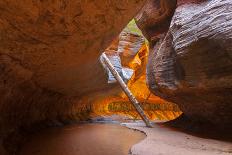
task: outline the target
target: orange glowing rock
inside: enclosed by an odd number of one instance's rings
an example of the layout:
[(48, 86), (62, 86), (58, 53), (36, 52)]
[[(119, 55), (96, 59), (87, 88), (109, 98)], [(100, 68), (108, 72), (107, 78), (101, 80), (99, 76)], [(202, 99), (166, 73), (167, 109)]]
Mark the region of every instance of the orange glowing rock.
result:
[[(130, 79), (127, 84), (134, 96), (140, 101), (141, 105), (145, 111), (146, 115), (153, 120), (157, 119), (160, 120), (169, 120), (178, 117), (181, 113), (177, 105), (166, 101), (152, 94), (148, 88), (146, 84), (146, 66), (147, 62), (148, 48), (146, 44), (144, 39), (138, 39), (143, 37), (134, 34), (130, 37), (130, 33), (126, 32), (126, 36), (123, 32), (123, 37), (120, 36), (113, 41), (110, 47), (107, 48), (105, 52), (108, 56), (120, 56), (122, 65), (134, 70), (134, 73)], [(80, 114), (87, 110), (91, 111), (90, 113), (91, 117), (100, 116), (105, 116), (115, 114), (124, 115), (137, 120), (139, 116), (123, 91), (118, 87), (108, 91), (102, 92), (98, 92), (85, 97), (84, 101), (86, 101), (85, 103), (77, 104), (83, 106), (83, 108), (79, 108), (84, 110), (79, 112)], [(136, 45), (132, 45), (130, 40), (127, 38), (133, 38), (132, 40), (140, 40), (140, 44), (140, 48), (132, 47)], [(123, 47), (120, 47), (120, 42), (123, 42)], [(120, 38), (125, 40), (127, 41), (120, 40)], [(137, 48), (136, 52), (134, 51)]]

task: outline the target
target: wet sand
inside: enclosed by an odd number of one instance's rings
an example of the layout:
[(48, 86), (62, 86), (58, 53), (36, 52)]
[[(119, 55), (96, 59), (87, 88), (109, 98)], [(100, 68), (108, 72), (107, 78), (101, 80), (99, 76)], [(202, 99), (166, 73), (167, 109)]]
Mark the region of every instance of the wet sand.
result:
[(132, 146), (145, 138), (145, 136), (143, 133), (126, 128), (117, 124), (99, 124), (93, 123), (95, 124), (90, 124), (72, 125), (61, 128), (57, 128), (49, 129), (31, 137), (27, 143), (23, 146), (21, 151), (18, 155), (128, 155), (129, 151)]
[(139, 143), (135, 144), (131, 149), (131, 152), (136, 155), (232, 155), (232, 143), (230, 142), (208, 138), (204, 138), (194, 135), (189, 134), (172, 128), (160, 125), (154, 124), (154, 128), (146, 128), (143, 122), (137, 122), (135, 123), (122, 123), (129, 128), (136, 129), (143, 132), (147, 135), (147, 138)]

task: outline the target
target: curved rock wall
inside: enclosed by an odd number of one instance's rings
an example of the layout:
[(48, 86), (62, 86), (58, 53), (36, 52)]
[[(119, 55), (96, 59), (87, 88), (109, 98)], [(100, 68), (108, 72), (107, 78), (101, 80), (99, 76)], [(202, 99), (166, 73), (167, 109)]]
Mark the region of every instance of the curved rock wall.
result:
[(24, 0), (0, 0), (0, 99), (0, 130), (1, 136), (13, 132), (22, 126), (28, 127), (32, 124), (44, 121), (52, 121), (60, 119), (72, 118), (75, 113), (75, 100), (88, 93), (101, 90), (107, 90), (109, 87), (102, 68), (98, 60), (99, 55), (107, 46), (119, 33), (128, 22), (144, 4), (145, 0), (121, 0), (117, 1), (111, 0), (89, 0), (85, 1), (73, 0), (48, 0), (44, 1)]
[(232, 17), (230, 13), (232, 10), (232, 3), (228, 0), (213, 0), (211, 1), (178, 1), (178, 5), (169, 27), (166, 31), (167, 32), (160, 35), (154, 35), (154, 37), (158, 38), (151, 50), (149, 55), (148, 74), (148, 80), (149, 86), (153, 93), (173, 102), (178, 104), (185, 114), (193, 120), (202, 121), (206, 121), (226, 128), (231, 127), (232, 113), (231, 98), (232, 100), (232, 43), (232, 29), (231, 25), (232, 21)]

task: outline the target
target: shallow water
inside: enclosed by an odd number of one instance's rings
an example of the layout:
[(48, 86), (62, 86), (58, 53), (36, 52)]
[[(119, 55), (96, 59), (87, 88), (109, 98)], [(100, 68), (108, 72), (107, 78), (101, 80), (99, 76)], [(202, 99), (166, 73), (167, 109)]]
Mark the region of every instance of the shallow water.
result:
[(146, 137), (145, 135), (137, 131), (132, 130), (117, 124), (99, 124), (93, 123), (95, 124), (90, 124), (72, 125), (61, 128), (57, 128), (49, 129), (39, 134), (33, 136), (23, 147), (19, 155), (127, 155), (131, 146), (137, 143)]

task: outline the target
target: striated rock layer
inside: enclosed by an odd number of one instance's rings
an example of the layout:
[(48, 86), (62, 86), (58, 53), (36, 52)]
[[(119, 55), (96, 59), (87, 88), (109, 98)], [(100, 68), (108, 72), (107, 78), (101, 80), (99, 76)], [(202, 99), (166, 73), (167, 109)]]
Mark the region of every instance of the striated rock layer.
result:
[[(142, 30), (151, 35), (156, 40), (150, 40), (153, 46), (150, 47), (150, 51), (147, 69), (148, 75), (148, 84), (153, 93), (161, 97), (178, 104), (183, 112), (190, 118), (194, 120), (211, 122), (211, 123), (226, 127), (226, 128), (231, 127), (232, 113), (232, 42), (232, 18), (231, 14), (232, 8), (232, 2), (229, 0), (193, 1), (189, 1), (177, 1), (177, 7), (169, 27), (163, 33), (155, 29), (156, 33), (150, 33), (145, 29)], [(159, 25), (162, 22), (158, 22), (155, 26)]]

